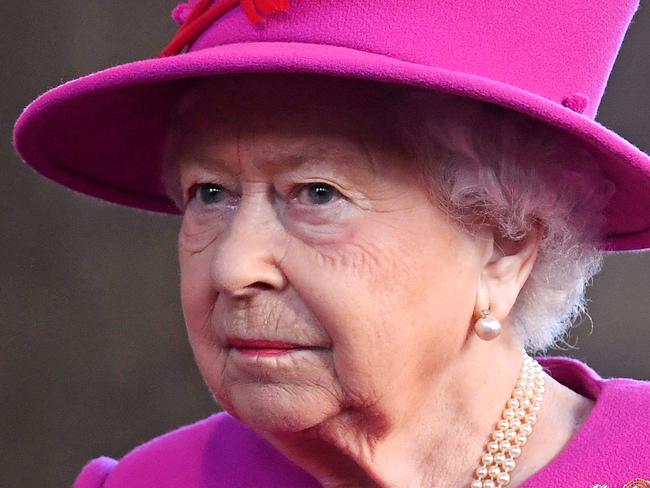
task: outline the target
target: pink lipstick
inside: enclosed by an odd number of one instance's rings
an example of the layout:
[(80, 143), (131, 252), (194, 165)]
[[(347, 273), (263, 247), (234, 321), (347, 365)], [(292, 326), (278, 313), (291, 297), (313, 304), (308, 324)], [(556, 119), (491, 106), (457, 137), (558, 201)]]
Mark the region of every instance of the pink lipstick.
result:
[(252, 340), (247, 340), (235, 338), (230, 338), (228, 343), (239, 352), (245, 355), (251, 356), (270, 357), (278, 356), (286, 354), (294, 350), (303, 349), (307, 349), (308, 347), (297, 344), (284, 342), (285, 341), (267, 340), (258, 339)]

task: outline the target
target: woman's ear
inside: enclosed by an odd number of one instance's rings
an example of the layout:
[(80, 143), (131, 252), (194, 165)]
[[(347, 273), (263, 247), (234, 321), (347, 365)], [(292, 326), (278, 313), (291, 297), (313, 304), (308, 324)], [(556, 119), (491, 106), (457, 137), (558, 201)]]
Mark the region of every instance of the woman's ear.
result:
[(526, 236), (520, 240), (509, 239), (498, 236), (496, 232), (492, 233), (491, 245), (486, 246), (485, 260), (479, 278), (476, 314), (480, 314), (480, 310), (489, 308), (491, 316), (501, 321), (508, 316), (524, 284), (528, 278), (535, 262), (537, 256), (541, 234), (539, 224), (535, 224)]

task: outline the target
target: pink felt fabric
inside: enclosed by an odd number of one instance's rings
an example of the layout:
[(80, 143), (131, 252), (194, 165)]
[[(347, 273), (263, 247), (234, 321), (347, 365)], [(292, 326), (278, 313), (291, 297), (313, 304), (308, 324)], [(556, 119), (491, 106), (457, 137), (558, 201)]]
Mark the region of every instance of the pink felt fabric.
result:
[[(93, 460), (84, 467), (73, 488), (316, 488), (320, 486), (311, 476), (291, 462), (258, 435), (226, 413), (219, 413), (201, 421), (166, 434), (136, 448), (114, 464), (104, 457)], [(623, 484), (636, 478), (650, 479), (650, 382), (625, 378), (603, 378), (586, 364), (574, 359), (563, 357), (536, 358), (551, 376), (575, 391), (596, 400), (595, 407), (579, 431), (553, 460), (524, 483), (520, 488), (590, 488), (597, 483), (611, 488), (621, 488)]]
[[(621, 43), (639, 0), (533, 0), (528, 2), (373, 0), (338, 1), (330, 0), (291, 0), (289, 12), (270, 15), (262, 25), (252, 25), (240, 7), (233, 8), (212, 24), (190, 48), (190, 52), (166, 58), (154, 58), (118, 66), (74, 80), (48, 91), (28, 106), (15, 125), (14, 140), (17, 151), (25, 161), (46, 176), (76, 190), (117, 203), (160, 212), (179, 212), (164, 194), (160, 180), (161, 152), (171, 104), (195, 77), (240, 72), (306, 72), (400, 83), (463, 95), (509, 107), (545, 121), (571, 133), (593, 149), (618, 189), (607, 211), (608, 239), (603, 247), (612, 251), (650, 248), (650, 156), (593, 120)], [(188, 12), (186, 6), (175, 9), (174, 18), (181, 23)]]

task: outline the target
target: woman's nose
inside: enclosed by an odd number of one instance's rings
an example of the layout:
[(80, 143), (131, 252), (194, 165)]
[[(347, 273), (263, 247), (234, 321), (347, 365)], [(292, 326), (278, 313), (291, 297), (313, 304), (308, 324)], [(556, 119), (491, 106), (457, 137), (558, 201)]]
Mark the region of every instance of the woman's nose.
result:
[(287, 235), (270, 205), (263, 206), (258, 203), (246, 206), (242, 203), (233, 217), (230, 225), (215, 245), (215, 249), (212, 261), (211, 273), (217, 291), (235, 296), (243, 296), (264, 289), (283, 289), (286, 285), (286, 278), (280, 266), (286, 251)]

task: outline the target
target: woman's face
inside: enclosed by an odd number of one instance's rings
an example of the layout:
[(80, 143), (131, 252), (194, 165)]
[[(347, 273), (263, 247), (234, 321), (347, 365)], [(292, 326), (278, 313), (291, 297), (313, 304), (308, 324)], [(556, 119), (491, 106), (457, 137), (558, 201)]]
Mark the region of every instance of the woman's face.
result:
[[(474, 310), (480, 257), (475, 243), (432, 205), (413, 161), (389, 138), (390, 131), (380, 131), (372, 116), (366, 121), (357, 95), (340, 90), (330, 98), (326, 88), (280, 83), (265, 93), (261, 86), (240, 97), (249, 107), (216, 109), (218, 97), (198, 103), (187, 122), (180, 166), (181, 184), (186, 205), (179, 240), (183, 311), (195, 358), (206, 383), (225, 409), (256, 429), (274, 432), (299, 431), (348, 414), (375, 415), (379, 423), (384, 412), (399, 412), (402, 405), (414, 401), (440, 373), (464, 343)], [(299, 107), (291, 103), (297, 91), (307, 95), (321, 93), (321, 97)]]

